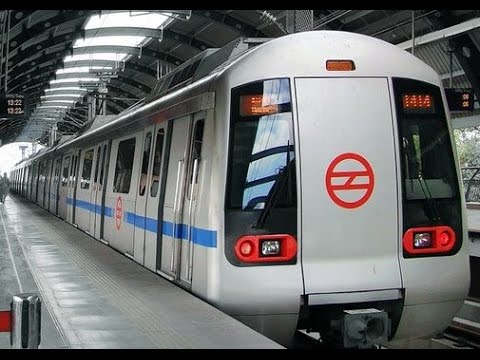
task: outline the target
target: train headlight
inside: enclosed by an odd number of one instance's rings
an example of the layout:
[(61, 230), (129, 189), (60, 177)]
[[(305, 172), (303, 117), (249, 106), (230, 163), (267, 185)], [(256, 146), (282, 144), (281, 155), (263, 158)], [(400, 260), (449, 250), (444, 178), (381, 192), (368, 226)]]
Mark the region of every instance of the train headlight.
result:
[(427, 232), (424, 232), (420, 233), (415, 233), (414, 236), (414, 248), (426, 248), (431, 247), (432, 243), (432, 237), (431, 233)]
[(276, 240), (266, 240), (261, 243), (261, 252), (262, 256), (272, 256), (279, 255), (280, 253), (280, 241)]

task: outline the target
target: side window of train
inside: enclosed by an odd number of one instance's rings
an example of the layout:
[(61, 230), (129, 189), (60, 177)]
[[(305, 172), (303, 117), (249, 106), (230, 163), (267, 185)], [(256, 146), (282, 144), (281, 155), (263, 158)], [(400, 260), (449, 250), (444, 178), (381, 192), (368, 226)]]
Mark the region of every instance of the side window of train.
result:
[(100, 157), (101, 147), (100, 145), (97, 149), (97, 153), (95, 167), (94, 179), (93, 183), (96, 184), (98, 180), (99, 167), (100, 163)]
[(75, 179), (77, 171), (78, 163), (78, 155), (76, 155), (72, 157), (72, 164), (70, 172), (70, 187), (73, 187), (75, 183)]
[(143, 151), (143, 155), (141, 171), (139, 185), (139, 195), (144, 197), (147, 181), (148, 171), (150, 154), (152, 137), (152, 134), (153, 133), (149, 132), (145, 135)]
[(103, 185), (104, 174), (104, 170), (106, 166), (106, 159), (107, 145), (104, 145), (103, 149), (102, 160), (102, 165), (100, 171), (100, 177), (99, 181), (100, 185)]
[(162, 160), (163, 148), (165, 133), (164, 129), (159, 129), (156, 139), (155, 146), (155, 150), (153, 164), (151, 184), (150, 191), (150, 196), (153, 197), (157, 196), (159, 187), (159, 180), (161, 165)]
[(83, 163), (82, 172), (80, 180), (80, 187), (83, 189), (89, 189), (90, 185), (92, 169), (93, 159), (94, 153), (94, 149), (89, 149), (91, 150), (86, 151), (84, 155)]
[(118, 193), (129, 193), (132, 174), (133, 162), (135, 152), (136, 138), (134, 137), (129, 139), (121, 141), (118, 146), (114, 179), (113, 192)]
[(68, 156), (64, 158), (62, 176), (62, 181), (61, 183), (62, 187), (66, 187), (68, 183), (69, 171), (70, 161), (70, 157)]
[[(191, 187), (198, 183), (198, 178), (201, 156), (202, 147), (203, 141), (204, 123), (203, 119), (196, 121), (194, 128), (191, 146), (191, 158), (189, 172), (189, 190), (187, 195), (190, 199)], [(197, 163), (196, 173), (195, 175), (195, 179), (193, 178), (194, 174), (195, 167), (195, 163)]]
[(56, 183), (60, 182), (60, 177), (62, 169), (62, 159), (60, 158), (57, 159), (56, 177)]

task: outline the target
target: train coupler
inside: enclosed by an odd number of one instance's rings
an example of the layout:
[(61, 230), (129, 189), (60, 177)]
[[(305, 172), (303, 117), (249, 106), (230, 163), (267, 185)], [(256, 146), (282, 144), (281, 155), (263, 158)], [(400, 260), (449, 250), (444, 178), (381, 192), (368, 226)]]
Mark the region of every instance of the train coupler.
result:
[(343, 346), (346, 348), (372, 348), (383, 343), (387, 343), (390, 324), (387, 312), (380, 310), (371, 308), (369, 309), (360, 309), (344, 310), (342, 318), (337, 324), (339, 325), (343, 340)]

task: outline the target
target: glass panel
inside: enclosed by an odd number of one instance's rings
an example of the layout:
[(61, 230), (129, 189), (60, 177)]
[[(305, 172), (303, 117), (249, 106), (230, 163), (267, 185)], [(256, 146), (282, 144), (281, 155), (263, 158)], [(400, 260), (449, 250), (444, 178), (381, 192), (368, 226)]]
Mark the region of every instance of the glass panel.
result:
[(160, 172), (162, 160), (163, 147), (164, 137), (164, 129), (160, 129), (157, 134), (155, 146), (155, 150), (153, 168), (152, 178), (150, 192), (150, 196), (153, 197), (157, 196), (158, 192)]
[(139, 195), (142, 196), (146, 193), (145, 192), (147, 181), (149, 161), (151, 147), (152, 133), (148, 132), (145, 137), (144, 144), (143, 155), (142, 166), (139, 184)]
[(63, 188), (64, 187), (67, 186), (68, 182), (69, 172), (70, 161), (70, 157), (68, 156), (64, 158), (63, 165), (62, 180), (61, 184)]
[(118, 148), (115, 171), (113, 192), (118, 193), (129, 193), (132, 173), (134, 154), (135, 152), (136, 138), (132, 138), (120, 142)]
[[(269, 80), (263, 83), (247, 86), (239, 90), (232, 106), (235, 113), (233, 123), (229, 183), (229, 208), (240, 208), (246, 210), (259, 210), (263, 209), (268, 196), (279, 176), (289, 165), (295, 156), (294, 149), (293, 129), (289, 88), (289, 83), (287, 79)], [(263, 99), (254, 102), (255, 111), (248, 110), (241, 99), (254, 97)], [(265, 112), (258, 110), (261, 102), (263, 107), (268, 107), (268, 115), (251, 115)]]
[(94, 179), (94, 183), (97, 183), (98, 179), (98, 175), (100, 164), (100, 157), (101, 147), (99, 146), (97, 150), (96, 162), (95, 169)]

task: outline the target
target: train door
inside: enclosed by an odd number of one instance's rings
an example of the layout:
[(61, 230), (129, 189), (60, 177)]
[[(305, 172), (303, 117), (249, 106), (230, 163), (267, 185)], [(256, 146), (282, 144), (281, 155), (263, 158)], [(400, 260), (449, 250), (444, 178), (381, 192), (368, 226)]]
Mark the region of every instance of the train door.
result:
[[(162, 238), (162, 218), (159, 206), (161, 196), (164, 192), (162, 189), (165, 182), (162, 177), (163, 171), (163, 160), (165, 143), (166, 125), (167, 124), (163, 123), (148, 129), (144, 132), (144, 157), (141, 172), (136, 205), (135, 247), (134, 252), (135, 260), (151, 270), (156, 271), (160, 261), (156, 258), (161, 251), (159, 244)], [(148, 164), (146, 164), (147, 151), (149, 158)], [(148, 168), (145, 173), (144, 168)]]
[(49, 211), (55, 214), (57, 214), (58, 208), (58, 193), (60, 177), (61, 169), (61, 157), (57, 157), (59, 158), (55, 158), (54, 165), (53, 173), (53, 177), (51, 182), (50, 193), (51, 200), (50, 202)]
[(34, 185), (36, 184), (35, 173), (35, 163), (34, 165), (33, 161), (29, 167), (30, 169), (29, 173), (28, 192), (28, 198), (31, 202), (33, 197), (34, 191)]
[(38, 162), (34, 162), (33, 165), (32, 179), (32, 183), (31, 187), (32, 191), (31, 193), (30, 200), (36, 203), (37, 201), (38, 186), (39, 166), (40, 165)]
[(22, 195), (27, 198), (28, 198), (29, 194), (29, 185), (31, 174), (31, 166), (27, 166), (25, 169), (25, 172), (23, 186), (23, 191)]
[(64, 155), (61, 164), (62, 164), (61, 169), (60, 179), (60, 183), (58, 191), (58, 210), (57, 214), (62, 218), (66, 220), (67, 218), (68, 194), (69, 171), (70, 167), (71, 160), (71, 156), (70, 154)]
[(37, 186), (37, 190), (36, 201), (39, 206), (43, 207), (44, 203), (45, 178), (44, 173), (45, 175), (45, 160), (38, 162), (38, 173)]
[(83, 151), (79, 161), (80, 167), (80, 171), (78, 175), (79, 179), (76, 186), (75, 208), (75, 222), (79, 228), (91, 234), (90, 231), (90, 220), (93, 208), (91, 203), (92, 191), (93, 187), (92, 180), (92, 170), (94, 166), (94, 161), (96, 157), (96, 148), (90, 148)]
[(104, 187), (104, 178), (106, 165), (107, 151), (107, 142), (97, 145), (95, 160), (93, 182), (91, 197), (90, 201), (92, 205), (92, 211), (90, 217), (90, 234), (97, 239), (101, 239), (102, 236), (101, 231), (102, 211)]
[(67, 198), (68, 196), (67, 217), (67, 222), (74, 224), (76, 221), (75, 217), (76, 215), (76, 181), (78, 174), (78, 167), (79, 163), (80, 151), (76, 151), (72, 156), (72, 159), (70, 165), (68, 181)]
[(164, 209), (164, 219), (172, 218), (171, 242), (167, 236), (162, 237), (162, 271), (169, 273), (182, 283), (188, 286), (191, 284), (194, 252), (194, 239), (196, 199), (197, 182), (200, 165), (200, 158), (205, 117), (204, 113), (199, 113), (192, 116), (185, 117), (174, 121), (173, 126), (169, 159), (169, 171), (167, 177), (166, 189), (175, 189), (174, 196), (168, 191), (165, 192)]
[(169, 278), (174, 279), (180, 279), (181, 257), (180, 252), (184, 246), (181, 246), (183, 235), (185, 233), (183, 223), (183, 207), (185, 190), (184, 186), (186, 163), (188, 152), (188, 146), (190, 139), (190, 130), (192, 123), (191, 115), (173, 120), (170, 144), (168, 166), (168, 173), (166, 177), (166, 188), (163, 206), (163, 233), (161, 245), (161, 253), (160, 257), (161, 261), (159, 273), (165, 275)]
[(48, 209), (49, 193), (49, 185), (51, 166), (51, 160), (47, 159), (42, 161), (41, 167), (41, 171), (39, 179), (40, 188), (39, 189), (39, 203), (43, 208)]
[[(147, 231), (147, 223), (146, 209), (149, 192), (149, 176), (152, 167), (151, 162), (153, 136), (154, 130), (154, 126), (150, 126), (144, 130), (142, 138), (139, 145), (142, 150), (138, 185), (136, 192), (135, 212), (134, 243), (134, 260), (143, 265), (145, 257), (145, 233)], [(151, 221), (147, 222), (151, 226)]]
[(133, 258), (134, 244), (135, 208), (135, 199), (137, 192), (139, 170), (141, 163), (141, 155), (143, 155), (143, 149), (138, 145), (142, 142), (143, 131), (112, 140), (107, 187), (105, 198), (105, 203), (106, 213), (104, 219), (104, 237), (108, 244), (123, 253), (127, 256)]
[(54, 162), (54, 158), (53, 157), (50, 159), (48, 159), (47, 164), (47, 173), (46, 177), (45, 194), (45, 203), (44, 208), (49, 211), (51, 200), (51, 194), (50, 190), (51, 188), (51, 184), (53, 181)]
[(313, 305), (331, 301), (333, 293), (343, 293), (356, 289), (364, 292), (365, 300), (376, 290), (380, 290), (385, 299), (398, 297), (402, 285), (398, 255), (399, 248), (398, 195), (392, 112), (387, 78), (295, 78), (298, 117), (301, 190), (301, 261), (304, 279), (305, 294), (309, 294), (309, 303)]
[(183, 198), (183, 210), (181, 219), (182, 227), (182, 236), (180, 256), (180, 272), (179, 276), (182, 281), (190, 284), (192, 280), (193, 270), (194, 244), (194, 229), (196, 229), (196, 219), (195, 215), (197, 194), (197, 186), (199, 174), (203, 136), (205, 113), (195, 114), (193, 120), (193, 125), (190, 140), (188, 144), (188, 148), (187, 157), (185, 163), (185, 192)]
[(24, 169), (24, 175), (22, 183), (22, 197), (23, 195), (26, 199), (28, 196), (28, 190), (29, 176), (30, 171), (29, 166), (26, 166)]

